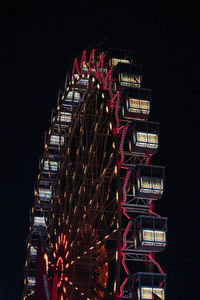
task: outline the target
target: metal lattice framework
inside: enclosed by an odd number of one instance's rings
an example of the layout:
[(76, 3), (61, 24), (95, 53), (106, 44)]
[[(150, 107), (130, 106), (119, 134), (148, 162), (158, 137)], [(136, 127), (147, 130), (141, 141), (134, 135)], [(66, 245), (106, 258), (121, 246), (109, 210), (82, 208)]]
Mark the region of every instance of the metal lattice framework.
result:
[[(57, 276), (58, 299), (143, 299), (142, 293), (150, 294), (152, 300), (155, 294), (165, 300), (165, 278), (161, 268), (154, 258), (153, 251), (160, 251), (164, 244), (160, 242), (144, 240), (144, 236), (155, 235), (160, 239), (165, 238), (166, 224), (156, 220), (162, 217), (154, 212), (153, 200), (161, 197), (161, 187), (163, 183), (154, 167), (150, 165), (150, 160), (157, 148), (158, 133), (155, 129), (155, 124), (147, 121), (150, 108), (149, 90), (141, 89), (141, 82), (142, 78), (141, 67), (133, 64), (130, 51), (109, 48), (104, 45), (100, 45), (95, 49), (90, 49), (74, 60), (71, 81), (67, 80), (64, 91), (59, 92), (58, 105), (53, 114), (50, 130), (46, 135), (44, 152), (35, 186), (35, 199), (32, 211), (30, 230), (28, 242), (28, 253), (25, 269), (25, 283), (24, 299), (33, 299), (35, 291), (35, 267), (38, 238), (40, 236), (48, 267), (49, 281)], [(153, 184), (147, 193), (145, 189), (137, 185), (142, 175), (141, 184)], [(141, 220), (136, 227), (137, 216), (150, 216)], [(154, 265), (164, 278), (161, 280), (158, 274), (154, 272)], [(141, 129), (145, 123), (148, 133)], [(152, 178), (143, 175), (144, 170)], [(136, 120), (138, 130), (132, 120)], [(142, 231), (142, 223), (147, 227)], [(138, 138), (138, 132), (141, 136), (142, 142)], [(134, 135), (138, 140), (132, 140)], [(136, 274), (142, 270), (146, 272)], [(144, 139), (146, 133), (148, 140)], [(140, 240), (135, 239), (140, 235)], [(144, 280), (145, 284), (140, 284)]]

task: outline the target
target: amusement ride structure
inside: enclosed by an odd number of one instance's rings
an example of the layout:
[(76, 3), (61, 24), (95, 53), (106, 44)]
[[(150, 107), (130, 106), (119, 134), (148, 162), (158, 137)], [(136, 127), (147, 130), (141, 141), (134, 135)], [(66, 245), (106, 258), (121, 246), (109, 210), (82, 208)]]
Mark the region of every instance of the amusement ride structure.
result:
[(58, 105), (52, 113), (51, 125), (45, 137), (44, 151), (34, 189), (34, 203), (31, 213), (31, 220), (27, 245), (27, 259), (25, 265), (24, 288), (23, 299), (33, 300), (37, 289), (37, 262), (39, 240), (46, 266), (49, 287), (56, 284), (57, 296), (48, 296), (51, 300), (106, 299), (133, 299), (137, 300), (150, 299), (166, 299), (166, 276), (155, 258), (155, 252), (163, 251), (166, 246), (167, 220), (154, 212), (154, 201), (161, 199), (163, 194), (164, 176), (164, 167), (150, 164), (151, 158), (157, 151), (159, 142), (159, 123), (148, 121), (150, 112), (151, 90), (141, 87), (142, 77), (142, 66), (133, 63), (132, 52), (101, 44), (96, 47), (90, 47), (74, 60), (72, 74), (66, 81), (64, 89), (58, 94)]

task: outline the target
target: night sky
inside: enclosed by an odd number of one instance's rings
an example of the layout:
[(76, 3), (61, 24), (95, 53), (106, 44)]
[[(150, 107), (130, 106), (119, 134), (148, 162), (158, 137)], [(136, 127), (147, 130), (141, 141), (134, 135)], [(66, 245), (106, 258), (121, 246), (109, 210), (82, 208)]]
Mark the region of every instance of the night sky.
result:
[(56, 103), (59, 88), (64, 84), (66, 73), (71, 67), (74, 58), (90, 44), (97, 43), (107, 35), (123, 48), (133, 50), (135, 63), (144, 65), (143, 87), (152, 89), (152, 102), (150, 120), (161, 122), (160, 148), (154, 159), (155, 163), (166, 166), (166, 187), (163, 199), (155, 203), (158, 214), (168, 217), (168, 245), (166, 251), (157, 255), (157, 259), (167, 274), (167, 292), (169, 300), (199, 299), (199, 285), (200, 253), (198, 244), (200, 228), (199, 179), (200, 165), (199, 161), (200, 153), (198, 144), (199, 136), (199, 43), (199, 19), (197, 7), (188, 7), (182, 3), (180, 7), (174, 7), (173, 3), (160, 7), (160, 1), (121, 1), (121, 5), (114, 1), (108, 1), (110, 3), (95, 1), (31, 1), (11, 3), (0, 10), (1, 28), (1, 102), (1, 145), (0, 149), (1, 175), (0, 226), (0, 260), (1, 264), (0, 281), (0, 300), (20, 300), (23, 288), (23, 268), (26, 256), (26, 240), (29, 223), (29, 211), (33, 202), (33, 188), (37, 175), (39, 158), (42, 154), (44, 135), (50, 124), (51, 111)]

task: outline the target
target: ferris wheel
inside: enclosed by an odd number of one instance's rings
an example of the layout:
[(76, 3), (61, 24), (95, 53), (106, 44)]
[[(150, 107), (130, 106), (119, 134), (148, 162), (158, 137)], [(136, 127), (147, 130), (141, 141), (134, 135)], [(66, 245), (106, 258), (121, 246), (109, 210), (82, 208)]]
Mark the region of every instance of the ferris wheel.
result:
[(94, 299), (166, 299), (166, 276), (155, 259), (154, 253), (164, 250), (166, 246), (167, 220), (154, 212), (154, 201), (162, 198), (164, 182), (164, 167), (150, 164), (151, 157), (157, 152), (159, 141), (159, 123), (147, 121), (150, 113), (151, 90), (142, 88), (142, 66), (133, 64), (131, 51), (116, 49), (102, 44), (87, 50), (74, 60), (71, 79), (67, 80), (64, 90), (59, 93), (57, 106), (52, 115), (51, 126), (45, 138), (44, 153), (40, 163), (40, 167), (34, 191), (34, 204), (32, 209), (30, 231), (27, 248), (28, 252), (25, 268), (25, 287), (23, 299), (34, 299), (36, 285), (36, 260), (38, 249), (38, 238), (41, 240), (49, 281), (56, 286), (58, 300)]

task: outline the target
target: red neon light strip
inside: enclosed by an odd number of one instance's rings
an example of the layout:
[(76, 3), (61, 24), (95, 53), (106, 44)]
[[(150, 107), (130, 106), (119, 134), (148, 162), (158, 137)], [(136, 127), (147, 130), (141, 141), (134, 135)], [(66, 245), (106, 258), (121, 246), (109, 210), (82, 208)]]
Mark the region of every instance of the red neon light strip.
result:
[[(92, 57), (94, 55), (95, 49), (93, 49), (90, 55), (89, 62), (88, 61), (89, 71), (89, 75), (91, 72), (91, 64), (90, 66)], [(95, 71), (96, 73), (96, 70)]]
[(97, 64), (96, 75), (97, 80), (99, 76), (99, 65), (101, 64), (102, 56), (103, 55), (101, 55), (99, 60)]
[(151, 254), (148, 255), (150, 259), (158, 268), (163, 275), (164, 273), (161, 267), (158, 262), (156, 262), (153, 258)]
[(85, 64), (87, 69), (87, 73), (89, 73), (88, 70), (86, 59), (86, 52), (84, 49), (81, 60), (80, 65), (81, 74), (83, 74), (82, 65), (83, 67), (83, 61), (85, 61)]
[(120, 145), (120, 155), (121, 153), (120, 165), (124, 164), (123, 163), (124, 158), (123, 147), (124, 140), (126, 133), (128, 129), (127, 127), (124, 127), (121, 140)]
[(112, 76), (112, 71), (109, 77), (109, 84), (108, 89), (111, 100), (112, 98), (112, 92), (111, 88)]
[[(129, 178), (131, 172), (128, 168), (128, 171), (127, 171), (124, 183), (122, 192), (123, 196), (123, 202), (121, 203), (125, 204), (126, 198), (126, 190), (125, 192), (127, 182)], [(129, 217), (128, 218), (129, 220)]]
[(122, 297), (123, 293), (122, 289), (125, 285), (128, 279), (128, 276), (122, 284), (120, 288), (120, 293), (119, 297)]
[[(123, 238), (123, 246), (122, 250), (126, 249), (125, 248), (125, 238), (127, 233), (129, 229), (129, 227), (131, 224), (131, 222), (129, 222), (124, 233)], [(130, 220), (129, 216), (128, 219)], [(127, 275), (129, 273), (128, 271)], [(125, 269), (126, 269), (126, 268), (125, 267)]]
[(116, 126), (116, 130), (118, 134), (119, 132), (119, 122), (118, 115), (119, 101), (120, 97), (118, 93), (118, 97), (115, 108), (115, 114)]
[(152, 157), (152, 155), (150, 155), (146, 150), (145, 153), (146, 154), (148, 158), (146, 160), (145, 165), (149, 165), (150, 163), (150, 161)]
[(98, 80), (98, 68), (101, 61), (101, 57), (100, 59), (97, 66), (95, 66), (95, 49), (93, 49), (90, 56), (89, 63), (89, 65), (92, 58), (93, 69), (94, 68), (95, 72), (95, 76)]
[(106, 89), (107, 87), (107, 79), (110, 75), (111, 77), (112, 71), (112, 69), (110, 69), (105, 78), (103, 88)]
[(160, 219), (161, 217), (159, 214), (155, 213), (154, 207), (154, 203), (153, 200), (150, 200), (150, 209), (149, 210), (150, 214), (158, 216)]
[(81, 74), (78, 68), (77, 62), (77, 58), (75, 58), (74, 61), (72, 72), (72, 76), (74, 79), (74, 75), (75, 67), (77, 71), (80, 76)]
[(125, 127), (125, 125), (122, 126), (118, 128), (119, 131)]
[(122, 259), (122, 263), (125, 271), (128, 276), (129, 274), (129, 272), (125, 264), (125, 255), (126, 254), (122, 253), (123, 258)]
[(120, 166), (121, 170), (122, 169), (130, 170), (129, 169), (128, 167)]
[(110, 104), (112, 108), (113, 107), (113, 103), (116, 98), (119, 98), (119, 92), (117, 92), (117, 94), (110, 100)]

